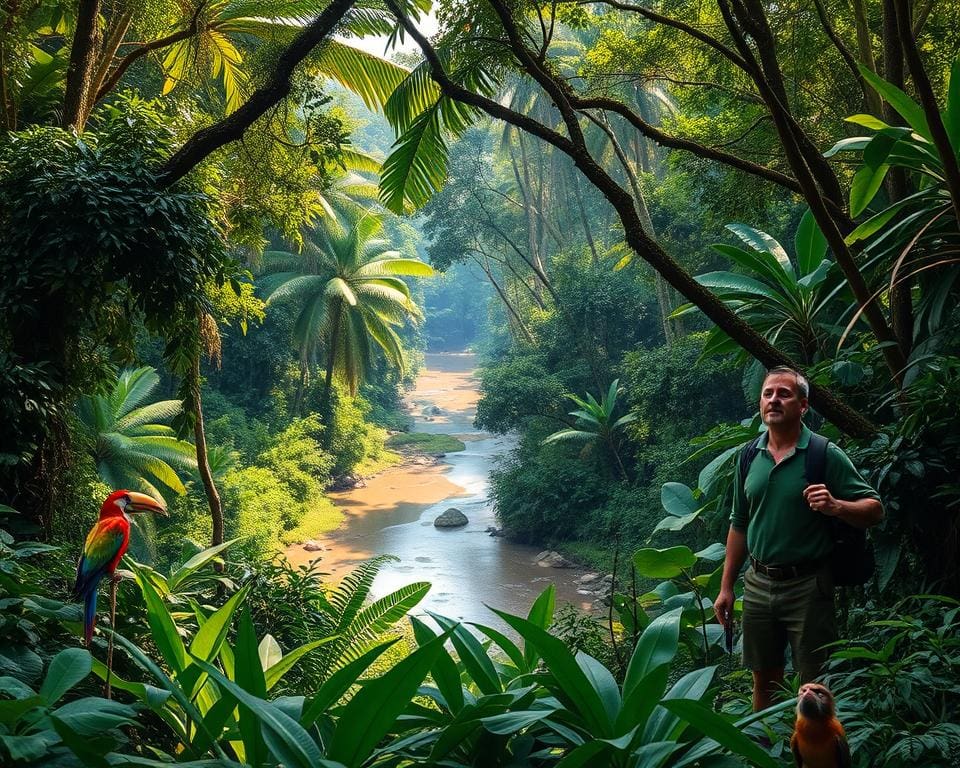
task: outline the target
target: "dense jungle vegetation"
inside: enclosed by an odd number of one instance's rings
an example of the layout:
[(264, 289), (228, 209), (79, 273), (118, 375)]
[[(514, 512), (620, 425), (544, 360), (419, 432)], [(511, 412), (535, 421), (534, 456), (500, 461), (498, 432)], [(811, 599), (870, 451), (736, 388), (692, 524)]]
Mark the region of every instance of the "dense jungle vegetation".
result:
[[(789, 766), (793, 698), (752, 714), (748, 675), (723, 649), (723, 628), (713, 621), (737, 449), (761, 430), (756, 404), (765, 368), (788, 364), (811, 378), (811, 426), (841, 444), (883, 498), (886, 518), (870, 535), (877, 568), (871, 582), (841, 594), (842, 642), (828, 670), (858, 766), (953, 766), (960, 743), (960, 280), (960, 1), (884, 0), (506, 2), (499, 0), (10, 0), (0, 15), (0, 764), (14, 766), (665, 766)], [(402, 460), (387, 444), (389, 433), (410, 429), (401, 396), (416, 378), (424, 352), (471, 347), (481, 356), (478, 428), (517, 440), (492, 477), (492, 498), (505, 534), (613, 574), (613, 593), (602, 617), (559, 608), (549, 586), (522, 617), (499, 611), (496, 627), (413, 613), (431, 585), (417, 581), (382, 596), (371, 590), (383, 556), (331, 584), (318, 565), (296, 568), (277, 556), (285, 545), (333, 530), (342, 518), (328, 491)], [(114, 621), (104, 603), (92, 648), (82, 648), (80, 606), (69, 597), (75, 558), (105, 496), (121, 487), (164, 499), (170, 517), (141, 520), (123, 563)]]

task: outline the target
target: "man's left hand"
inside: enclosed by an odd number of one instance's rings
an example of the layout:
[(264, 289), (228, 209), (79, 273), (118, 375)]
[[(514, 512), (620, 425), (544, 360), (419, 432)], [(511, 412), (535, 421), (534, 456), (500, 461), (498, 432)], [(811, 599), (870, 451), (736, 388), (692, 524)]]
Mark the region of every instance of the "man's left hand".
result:
[(823, 514), (829, 516), (834, 517), (840, 514), (841, 508), (839, 501), (835, 499), (825, 485), (821, 484), (813, 484), (806, 487), (803, 492), (805, 500), (810, 508)]

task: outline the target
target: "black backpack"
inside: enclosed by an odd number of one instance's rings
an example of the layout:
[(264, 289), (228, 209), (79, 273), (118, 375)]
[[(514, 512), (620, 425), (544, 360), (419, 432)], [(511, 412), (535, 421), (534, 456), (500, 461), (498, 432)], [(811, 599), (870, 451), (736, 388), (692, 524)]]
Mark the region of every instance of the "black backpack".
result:
[[(865, 530), (850, 525), (838, 518), (830, 518), (832, 525), (835, 545), (830, 557), (835, 586), (860, 586), (868, 582), (874, 573), (875, 561), (872, 546), (868, 543)], [(829, 440), (818, 434), (812, 433), (805, 457), (805, 478), (809, 484), (824, 484), (826, 475), (826, 457)], [(739, 463), (741, 490), (745, 494), (745, 481), (748, 470), (758, 452), (758, 444), (760, 440), (760, 435), (745, 445), (740, 455)]]

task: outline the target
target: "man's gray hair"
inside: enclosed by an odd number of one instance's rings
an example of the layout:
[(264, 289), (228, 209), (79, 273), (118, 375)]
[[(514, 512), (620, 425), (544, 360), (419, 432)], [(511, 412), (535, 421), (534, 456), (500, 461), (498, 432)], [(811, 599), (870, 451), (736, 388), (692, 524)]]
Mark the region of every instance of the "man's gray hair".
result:
[(779, 374), (784, 374), (791, 375), (795, 377), (796, 384), (799, 395), (803, 398), (808, 398), (810, 389), (808, 380), (803, 374), (796, 370), (787, 366), (778, 366), (768, 370), (765, 376), (765, 380), (772, 375)]

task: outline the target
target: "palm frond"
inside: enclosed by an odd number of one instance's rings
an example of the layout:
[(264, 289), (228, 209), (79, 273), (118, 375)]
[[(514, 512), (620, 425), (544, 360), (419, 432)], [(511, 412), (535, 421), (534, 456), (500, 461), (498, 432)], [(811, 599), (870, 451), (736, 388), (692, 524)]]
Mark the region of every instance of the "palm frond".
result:
[(117, 420), (113, 427), (113, 431), (131, 435), (131, 431), (147, 425), (161, 425), (165, 422), (173, 419), (182, 412), (182, 402), (178, 400), (166, 400), (146, 405), (130, 412), (122, 418)]
[(408, 70), (387, 60), (336, 40), (328, 40), (321, 51), (315, 65), (318, 72), (338, 82), (344, 87), (358, 95), (369, 110), (382, 112), (390, 96), (408, 75)]

